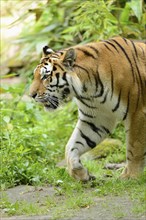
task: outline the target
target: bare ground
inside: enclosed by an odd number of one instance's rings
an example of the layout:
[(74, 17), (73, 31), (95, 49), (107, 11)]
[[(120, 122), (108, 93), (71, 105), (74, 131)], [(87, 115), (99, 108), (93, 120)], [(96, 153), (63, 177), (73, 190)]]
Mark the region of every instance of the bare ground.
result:
[[(74, 210), (70, 210), (70, 216), (72, 217), (68, 217), (68, 212), (64, 213), (64, 217), (56, 218), (53, 217), (53, 212), (55, 212), (55, 207), (53, 208), (51, 212), (49, 212), (49, 215), (39, 216), (20, 216), (6, 217), (6, 213), (1, 208), (1, 220), (55, 220), (109, 220), (146, 220), (146, 213), (142, 216), (138, 216), (134, 214), (132, 210), (135, 205), (136, 201), (131, 201), (127, 194), (122, 196), (106, 196), (102, 198), (100, 197), (95, 196), (94, 199), (94, 205), (88, 206), (90, 207), (80, 208), (78, 211)], [(36, 187), (38, 188), (31, 186), (17, 186), (17, 187), (9, 189), (5, 192), (1, 192), (1, 198), (2, 200), (4, 195), (8, 197), (9, 201), (13, 203), (17, 201), (25, 201), (29, 203), (38, 202), (41, 204), (48, 196), (52, 197), (56, 196), (55, 191), (53, 187)]]

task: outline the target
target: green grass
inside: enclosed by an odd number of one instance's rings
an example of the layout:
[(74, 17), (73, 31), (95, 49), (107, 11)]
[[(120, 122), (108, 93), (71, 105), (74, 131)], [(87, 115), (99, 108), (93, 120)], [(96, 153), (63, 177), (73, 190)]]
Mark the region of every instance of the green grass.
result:
[[(54, 219), (65, 216), (69, 216), (73, 214), (75, 210), (92, 206), (96, 197), (129, 195), (132, 201), (136, 200), (136, 206), (132, 209), (135, 214), (144, 213), (146, 200), (145, 193), (145, 188), (146, 176), (143, 175), (139, 180), (128, 180), (124, 181), (119, 179), (121, 171), (113, 171), (104, 169), (104, 165), (107, 163), (120, 162), (125, 160), (125, 136), (123, 126), (121, 123), (114, 132), (112, 137), (120, 139), (123, 143), (123, 148), (109, 155), (105, 158), (97, 161), (83, 161), (84, 165), (96, 176), (96, 180), (87, 184), (83, 184), (71, 178), (67, 173), (65, 168), (59, 168), (55, 165), (64, 158), (65, 146), (72, 132), (77, 120), (77, 110), (74, 103), (69, 103), (57, 111), (52, 113), (45, 112), (41, 106), (31, 101), (25, 102), (20, 99), (20, 92), (24, 90), (24, 86), (22, 85), (18, 87), (5, 87), (5, 91), (11, 92), (13, 95), (13, 99), (9, 100), (1, 100), (1, 153), (0, 157), (1, 163), (1, 188), (2, 190), (22, 184), (38, 186), (46, 186), (50, 185), (54, 187), (55, 191), (55, 197), (49, 197), (44, 200), (43, 203), (34, 203), (18, 202), (12, 203), (4, 196), (1, 202), (1, 208), (5, 211), (6, 215), (15, 215), (46, 214), (53, 213)], [(118, 218), (123, 217), (123, 213), (118, 207), (113, 215)]]

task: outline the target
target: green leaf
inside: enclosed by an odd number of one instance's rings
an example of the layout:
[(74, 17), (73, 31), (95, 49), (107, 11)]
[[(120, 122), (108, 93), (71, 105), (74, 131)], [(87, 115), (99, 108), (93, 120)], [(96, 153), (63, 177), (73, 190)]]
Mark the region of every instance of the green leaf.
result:
[(126, 3), (125, 7), (122, 11), (121, 15), (120, 16), (120, 22), (122, 22), (123, 24), (123, 22), (127, 23), (129, 21), (130, 11), (131, 9), (129, 5), (129, 1), (128, 3)]
[(7, 124), (10, 122), (10, 117), (8, 116), (4, 116), (3, 119)]
[(54, 24), (48, 26), (43, 29), (42, 29), (41, 33), (47, 33), (55, 29), (58, 25), (58, 23), (54, 23)]
[(135, 15), (138, 19), (139, 23), (142, 17), (142, 0), (132, 0), (130, 4), (129, 4)]

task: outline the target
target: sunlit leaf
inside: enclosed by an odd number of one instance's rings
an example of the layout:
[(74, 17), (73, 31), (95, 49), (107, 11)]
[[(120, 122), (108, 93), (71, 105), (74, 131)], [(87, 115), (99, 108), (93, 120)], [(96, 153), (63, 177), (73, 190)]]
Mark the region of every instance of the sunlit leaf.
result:
[(121, 15), (120, 16), (120, 22), (125, 22), (125, 23), (129, 21), (130, 12), (131, 8), (130, 7), (129, 2), (127, 2), (125, 7), (122, 11)]
[(131, 4), (129, 4), (135, 15), (138, 19), (140, 23), (140, 21), (142, 16), (142, 0), (133, 0), (129, 3)]
[(6, 123), (9, 123), (10, 121), (10, 117), (8, 116), (4, 116), (3, 119)]

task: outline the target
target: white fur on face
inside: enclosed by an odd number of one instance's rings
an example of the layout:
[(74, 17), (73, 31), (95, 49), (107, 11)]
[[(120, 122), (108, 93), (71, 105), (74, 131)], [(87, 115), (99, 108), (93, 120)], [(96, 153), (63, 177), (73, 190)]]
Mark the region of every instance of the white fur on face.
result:
[(51, 63), (48, 63), (48, 64), (43, 67), (42, 66), (40, 73), (42, 79), (44, 75), (50, 75), (51, 71), (52, 71), (53, 67)]

